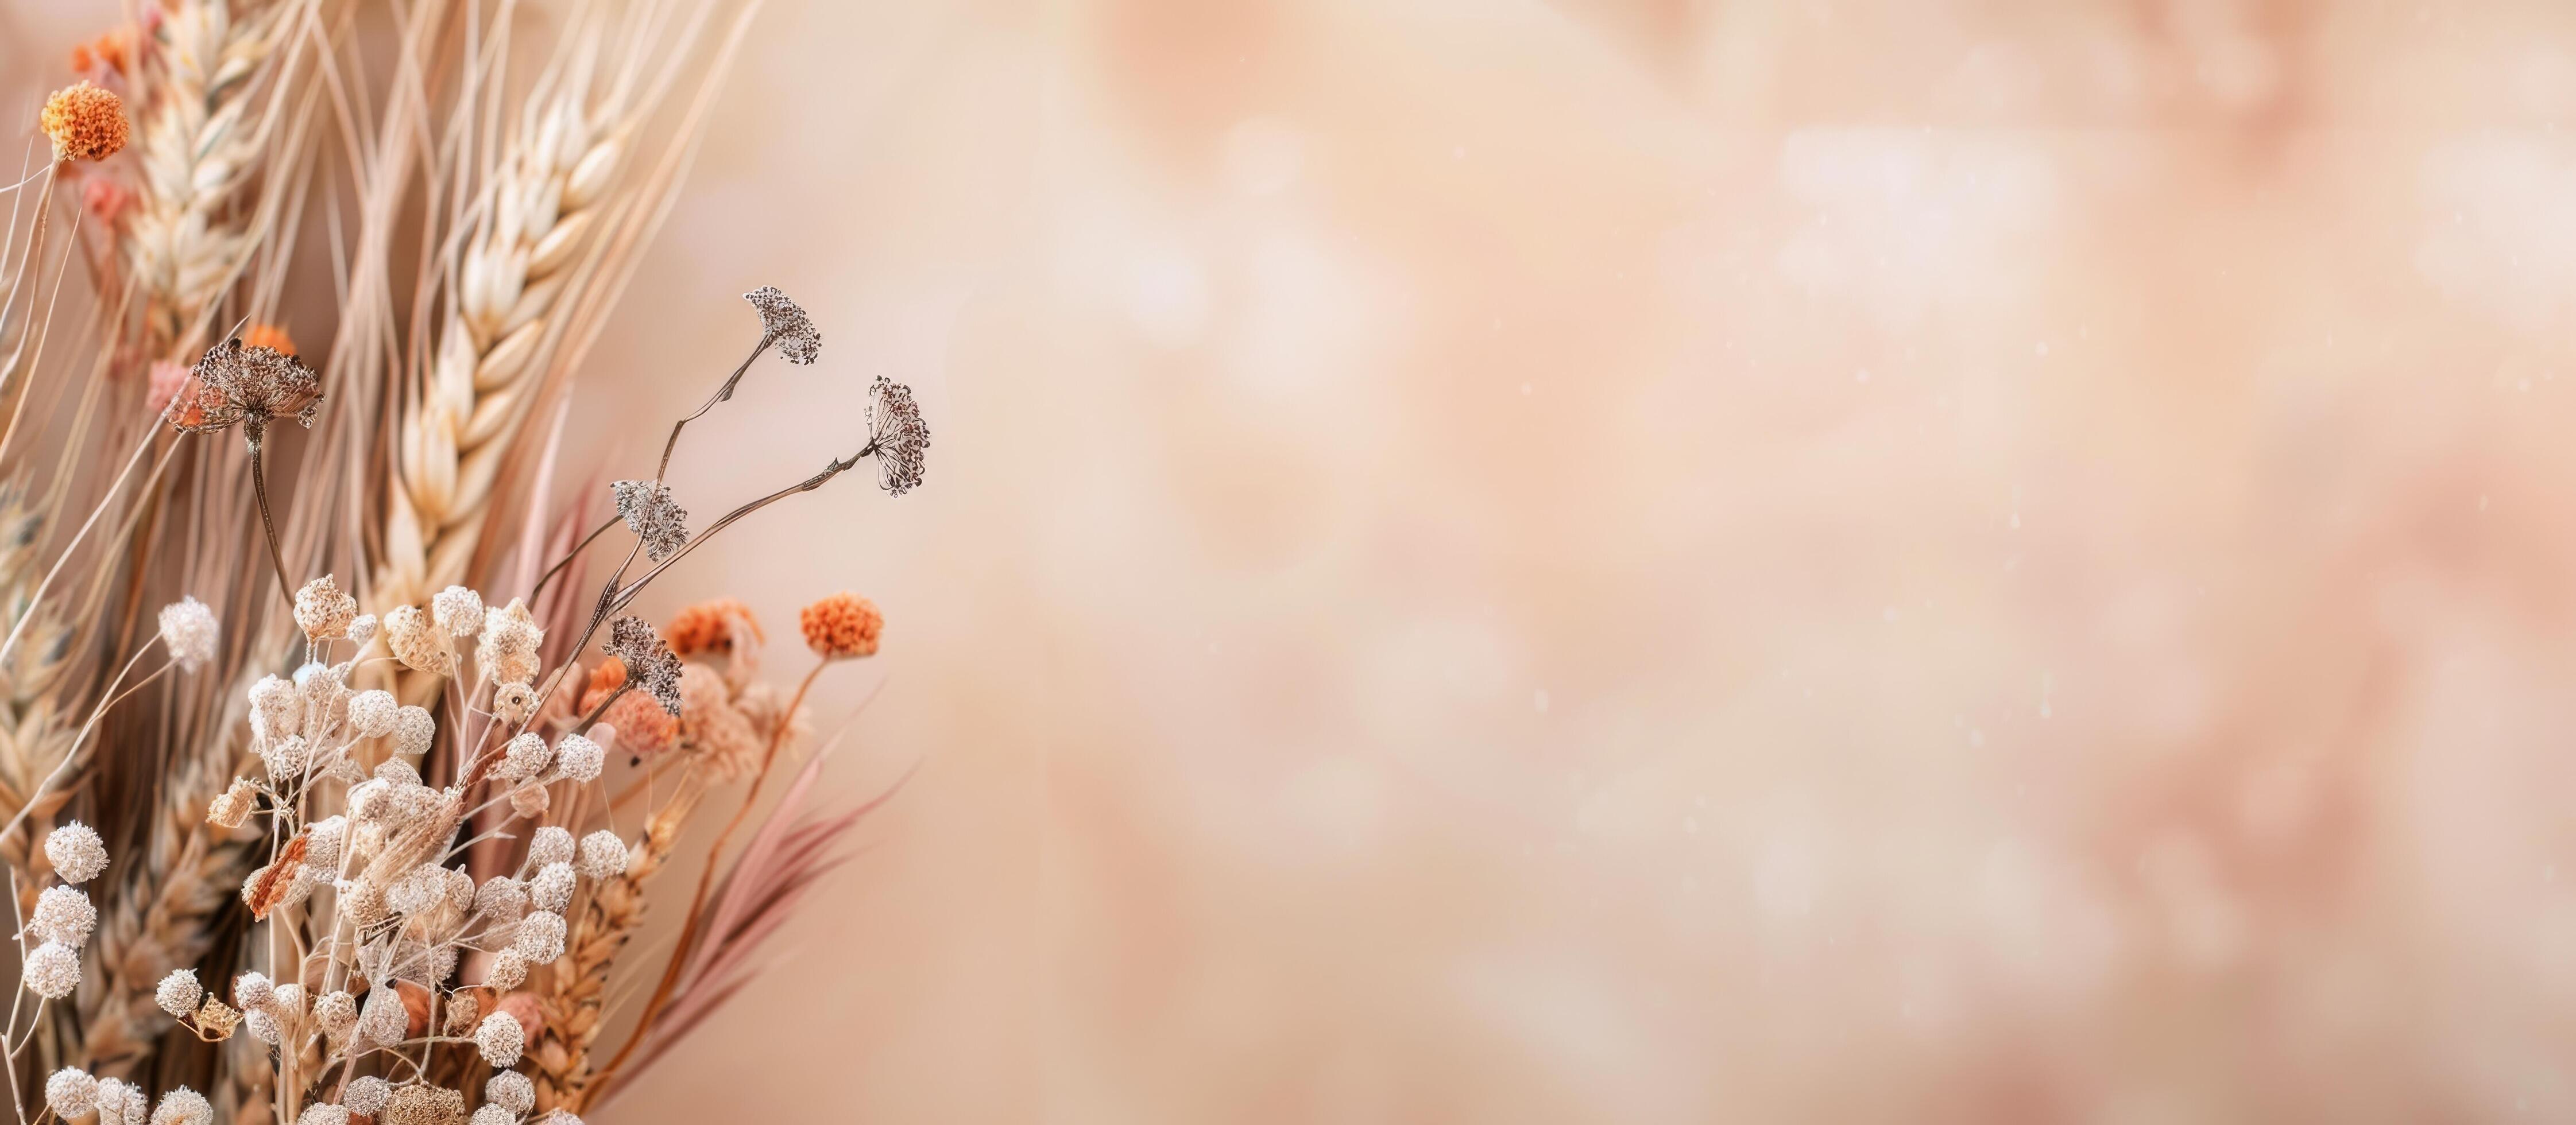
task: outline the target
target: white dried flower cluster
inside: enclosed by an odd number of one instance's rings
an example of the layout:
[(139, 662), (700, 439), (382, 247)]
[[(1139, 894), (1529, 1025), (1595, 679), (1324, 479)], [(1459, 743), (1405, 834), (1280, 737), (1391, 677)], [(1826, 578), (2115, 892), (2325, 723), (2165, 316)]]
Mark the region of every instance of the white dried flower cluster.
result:
[(505, 745), (501, 761), (495, 767), (494, 772), (497, 776), (514, 781), (532, 778), (543, 772), (553, 755), (543, 736), (535, 732), (525, 732), (514, 737)]
[(75, 887), (57, 885), (42, 891), (25, 929), (29, 934), (77, 949), (84, 945), (97, 924), (98, 913), (85, 892)]
[(55, 941), (45, 941), (27, 954), (22, 967), (22, 980), (28, 989), (44, 999), (55, 1000), (68, 996), (78, 985), (81, 977), (79, 953), (71, 947)]
[(390, 1097), (390, 1084), (380, 1077), (366, 1076), (352, 1080), (344, 1091), (342, 1103), (354, 1114), (373, 1116), (383, 1109)]
[(46, 1102), (61, 1119), (69, 1120), (90, 1113), (98, 1104), (99, 1082), (87, 1072), (76, 1067), (65, 1067), (48, 1077), (45, 1088)]
[(355, 599), (340, 591), (332, 575), (325, 575), (309, 582), (295, 593), (293, 617), (310, 642), (318, 642), (345, 637), (358, 614)]
[(562, 827), (549, 825), (538, 828), (530, 839), (527, 863), (537, 869), (557, 863), (570, 863), (575, 857), (575, 842), (570, 832)]
[(580, 865), (582, 874), (592, 879), (603, 880), (622, 875), (628, 870), (629, 851), (624, 841), (614, 831), (602, 829), (585, 836), (580, 841)]
[(94, 830), (77, 821), (71, 821), (51, 831), (45, 840), (44, 851), (57, 876), (67, 883), (76, 884), (85, 882), (103, 872), (108, 864), (108, 857), (101, 839)]
[(485, 613), (475, 659), (485, 674), (501, 685), (525, 688), (539, 672), (539, 651), (545, 637), (524, 601), (514, 598), (508, 605)]
[(390, 650), (398, 661), (411, 670), (438, 675), (451, 675), (455, 670), (455, 659), (446, 634), (437, 628), (431, 616), (415, 606), (405, 605), (389, 611), (383, 618), (383, 630)]
[(513, 1115), (524, 1115), (534, 1107), (535, 1093), (532, 1081), (526, 1075), (510, 1070), (503, 1070), (494, 1074), (487, 1080), (484, 1093), (486, 1102)]
[(196, 1011), (203, 998), (203, 989), (193, 969), (182, 969), (171, 971), (157, 984), (155, 998), (158, 1006), (174, 1017), (185, 1017)]
[(348, 707), (348, 722), (354, 734), (361, 737), (376, 737), (391, 733), (394, 728), (401, 706), (389, 690), (369, 689), (351, 696)]
[(507, 1068), (517, 1064), (525, 1044), (523, 1030), (516, 1017), (506, 1013), (496, 1012), (485, 1017), (475, 1028), (474, 1039), (479, 1052), (485, 1061), (495, 1068)]
[(149, 1108), (149, 1099), (140, 1087), (116, 1078), (98, 1079), (96, 1094), (96, 1107), (99, 1125), (145, 1125)]
[(485, 608), (481, 597), (477, 591), (461, 586), (451, 585), (432, 598), (432, 614), (435, 625), (452, 640), (476, 635), (484, 629)]
[(159, 614), (159, 632), (171, 659), (182, 671), (194, 672), (214, 655), (220, 635), (220, 627), (210, 607), (190, 596), (164, 607)]
[(529, 898), (539, 909), (560, 914), (569, 907), (577, 886), (577, 874), (570, 863), (552, 863), (541, 869), (528, 885)]
[(307, 1107), (298, 1118), (297, 1125), (350, 1125), (351, 1111), (343, 1105), (331, 1103), (317, 1103)]
[(498, 1106), (487, 1104), (476, 1109), (466, 1125), (517, 1125), (519, 1116)]
[(596, 742), (581, 734), (570, 733), (563, 736), (556, 748), (556, 766), (562, 777), (579, 782), (586, 782), (597, 779), (605, 769), (606, 750)]
[(213, 1109), (206, 1098), (185, 1086), (180, 1086), (164, 1095), (150, 1118), (150, 1125), (209, 1125), (213, 1120)]

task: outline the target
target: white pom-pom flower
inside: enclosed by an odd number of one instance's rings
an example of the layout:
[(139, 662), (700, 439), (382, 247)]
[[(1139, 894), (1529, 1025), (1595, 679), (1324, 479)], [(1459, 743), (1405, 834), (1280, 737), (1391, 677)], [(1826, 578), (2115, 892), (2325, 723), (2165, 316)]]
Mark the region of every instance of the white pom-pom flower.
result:
[(46, 1101), (58, 1116), (67, 1120), (89, 1113), (98, 1103), (99, 1083), (91, 1074), (76, 1067), (66, 1067), (49, 1076), (45, 1088)]
[(390, 1084), (380, 1077), (364, 1076), (350, 1081), (344, 1093), (342, 1104), (355, 1114), (373, 1116), (385, 1106), (390, 1096)]
[[(562, 915), (540, 911), (529, 914), (518, 924), (513, 948), (531, 964), (548, 964), (563, 954), (566, 926)], [(73, 966), (75, 983), (77, 978), (77, 962)]]
[(335, 815), (313, 823), (308, 830), (305, 863), (309, 870), (333, 871), (339, 867), (349, 822), (346, 816)]
[(466, 1125), (517, 1125), (519, 1116), (496, 1105), (487, 1104), (476, 1109)]
[(451, 585), (432, 598), (432, 615), (435, 623), (452, 638), (463, 638), (476, 635), (483, 630), (485, 614), (483, 602), (478, 592), (466, 587)]
[(515, 921), (522, 916), (528, 903), (528, 894), (525, 885), (510, 877), (496, 875), (486, 880), (476, 894), (474, 909), (488, 920), (499, 922)]
[(544, 770), (552, 756), (552, 752), (541, 735), (533, 732), (525, 732), (514, 737), (506, 746), (501, 760), (494, 769), (495, 773), (508, 780), (521, 780), (534, 777)]
[(581, 734), (565, 734), (556, 748), (556, 764), (562, 775), (572, 780), (586, 782), (597, 778), (604, 768), (606, 757), (605, 748)]
[(61, 943), (76, 949), (82, 946), (95, 928), (99, 915), (86, 893), (78, 888), (59, 885), (47, 888), (41, 893), (27, 927), (30, 932), (44, 939)]
[(613, 830), (601, 829), (584, 836), (580, 842), (580, 854), (579, 861), (581, 873), (593, 879), (608, 879), (624, 874), (628, 867), (629, 851), (624, 841)]
[(192, 969), (179, 969), (171, 972), (161, 979), (155, 990), (155, 999), (159, 1007), (172, 1016), (183, 1017), (194, 1013), (202, 1001), (203, 989)]
[(214, 655), (221, 629), (210, 608), (190, 595), (162, 608), (159, 615), (160, 635), (173, 661), (185, 672), (194, 672)]
[(23, 982), (29, 990), (46, 999), (60, 999), (68, 995), (77, 987), (81, 976), (79, 955), (73, 948), (58, 942), (46, 941), (28, 954), (22, 967)]
[(401, 705), (390, 692), (379, 689), (371, 689), (358, 693), (350, 699), (348, 707), (348, 724), (358, 736), (373, 737), (388, 734), (393, 730)]
[(67, 883), (76, 884), (85, 882), (103, 872), (108, 863), (108, 857), (98, 833), (82, 823), (74, 821), (52, 830), (45, 840), (44, 851), (57, 876)]
[(297, 1125), (349, 1125), (351, 1111), (343, 1105), (328, 1103), (317, 1103), (307, 1107), (298, 1119)]
[(436, 730), (435, 719), (427, 709), (417, 706), (404, 706), (399, 712), (393, 732), (393, 748), (396, 753), (416, 757), (427, 752), (433, 742)]
[(265, 974), (257, 971), (250, 971), (237, 976), (233, 988), (235, 1006), (246, 1011), (264, 1009), (275, 1001), (274, 983)]
[(525, 1114), (534, 1107), (535, 1094), (532, 1081), (525, 1074), (505, 1070), (493, 1074), (487, 1081), (484, 1092), (486, 1103), (503, 1109), (513, 1115)]
[(570, 863), (552, 863), (541, 869), (529, 884), (529, 895), (532, 902), (542, 910), (560, 913), (567, 909), (575, 892), (577, 877)]
[(503, 1012), (494, 1012), (484, 1018), (476, 1027), (474, 1038), (477, 1048), (484, 1060), (495, 1068), (507, 1068), (516, 1064), (524, 1048), (524, 1032), (516, 1017)]
[(529, 848), (528, 861), (531, 866), (539, 869), (555, 863), (570, 863), (575, 857), (575, 842), (569, 831), (563, 827), (550, 825), (538, 828), (532, 835)]
[(183, 1085), (165, 1094), (152, 1114), (149, 1125), (210, 1125), (213, 1119), (212, 1107), (206, 1098)]

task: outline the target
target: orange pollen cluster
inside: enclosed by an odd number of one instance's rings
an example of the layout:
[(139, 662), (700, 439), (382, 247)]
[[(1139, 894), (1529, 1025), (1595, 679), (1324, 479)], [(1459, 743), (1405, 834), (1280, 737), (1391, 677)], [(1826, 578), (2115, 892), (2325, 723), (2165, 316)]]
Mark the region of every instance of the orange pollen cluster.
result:
[(243, 345), (266, 347), (283, 354), (293, 355), (298, 353), (291, 336), (281, 327), (264, 323), (253, 323), (241, 334)]
[(673, 617), (665, 632), (665, 638), (675, 654), (683, 657), (710, 652), (731, 654), (734, 648), (737, 621), (748, 631), (754, 641), (765, 641), (765, 634), (749, 608), (735, 598), (720, 598), (685, 608)]

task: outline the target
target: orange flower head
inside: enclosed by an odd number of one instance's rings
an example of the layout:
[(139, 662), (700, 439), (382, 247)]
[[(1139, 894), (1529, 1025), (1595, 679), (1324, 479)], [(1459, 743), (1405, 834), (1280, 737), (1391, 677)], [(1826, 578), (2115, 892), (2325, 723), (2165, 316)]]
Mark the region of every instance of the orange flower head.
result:
[(733, 654), (743, 638), (754, 644), (765, 642), (765, 634), (750, 609), (736, 599), (720, 598), (685, 608), (673, 617), (665, 632), (666, 639), (674, 654), (684, 657), (706, 653)]
[(869, 600), (847, 592), (840, 592), (821, 599), (800, 611), (800, 626), (809, 648), (827, 659), (872, 656), (877, 652), (883, 623), (881, 614)]
[(269, 348), (282, 354), (291, 355), (298, 354), (291, 336), (281, 327), (264, 323), (255, 323), (248, 326), (241, 336), (242, 343), (246, 346), (259, 346)]
[(102, 160), (124, 148), (130, 131), (119, 96), (85, 80), (51, 94), (40, 112), (40, 127), (52, 142), (55, 160)]
[[(593, 669), (584, 698), (588, 700), (595, 696), (603, 695), (623, 684), (626, 678), (623, 662), (614, 656), (609, 656)], [(597, 703), (593, 701), (584, 703), (582, 710), (586, 711)]]
[(97, 63), (89, 44), (75, 44), (70, 51), (70, 68), (73, 73), (87, 75)]

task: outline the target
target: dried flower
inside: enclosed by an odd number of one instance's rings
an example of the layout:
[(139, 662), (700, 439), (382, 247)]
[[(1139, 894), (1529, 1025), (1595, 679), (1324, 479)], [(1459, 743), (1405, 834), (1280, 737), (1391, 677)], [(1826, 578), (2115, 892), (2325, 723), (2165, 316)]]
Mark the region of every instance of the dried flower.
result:
[(166, 1012), (175, 1017), (185, 1017), (196, 1009), (203, 997), (203, 989), (196, 977), (193, 969), (178, 969), (163, 977), (156, 987), (155, 995), (156, 1003)]
[(538, 828), (531, 836), (528, 854), (528, 865), (540, 869), (550, 864), (571, 862), (575, 859), (576, 847), (574, 839), (568, 830), (559, 826), (548, 825)]
[(665, 636), (675, 655), (685, 657), (709, 652), (729, 655), (766, 640), (761, 627), (749, 608), (734, 598), (720, 598), (685, 608), (674, 616), (665, 630)]
[(436, 628), (430, 617), (415, 606), (403, 605), (390, 611), (383, 617), (383, 626), (390, 650), (399, 662), (412, 670), (448, 676), (454, 671), (454, 657), (443, 631)]
[(508, 794), (508, 800), (514, 812), (521, 816), (533, 819), (542, 816), (550, 806), (549, 792), (542, 783), (527, 783), (510, 790)]
[(598, 736), (595, 740), (604, 748), (615, 742), (633, 759), (653, 758), (679, 744), (681, 721), (666, 712), (655, 699), (644, 695), (630, 694), (611, 704), (593, 733)]
[(119, 96), (85, 80), (51, 94), (40, 111), (40, 127), (52, 143), (54, 160), (102, 160), (124, 148), (130, 131)]
[(265, 1012), (251, 1011), (244, 1015), (244, 1026), (254, 1038), (273, 1047), (280, 1043), (281, 1035), (277, 1022)]
[(86, 893), (74, 887), (58, 885), (46, 888), (40, 895), (27, 925), (27, 931), (46, 940), (77, 949), (84, 945), (98, 922), (98, 913)]
[(209, 348), (194, 367), (192, 390), (175, 399), (173, 408), (184, 413), (171, 419), (174, 427), (184, 432), (213, 432), (241, 424), (247, 436), (257, 439), (273, 419), (292, 418), (309, 429), (315, 420), (323, 397), (318, 375), (294, 356), (232, 339)]
[(649, 559), (659, 562), (678, 552), (687, 544), (686, 511), (676, 503), (667, 485), (659, 481), (619, 480), (611, 484), (618, 514), (627, 527), (643, 544)]
[(502, 922), (515, 921), (524, 914), (529, 898), (525, 885), (510, 876), (495, 875), (486, 879), (475, 895), (473, 909), (490, 920)]
[(530, 899), (540, 910), (557, 913), (563, 913), (570, 904), (577, 886), (577, 877), (572, 864), (559, 862), (545, 865), (528, 884)]
[(219, 635), (219, 626), (211, 609), (190, 595), (166, 606), (159, 613), (159, 631), (172, 659), (183, 671), (193, 672), (213, 656)]
[(484, 985), (497, 991), (505, 991), (515, 988), (525, 980), (526, 960), (515, 948), (504, 948), (495, 953), (489, 965)]
[(334, 885), (340, 912), (353, 922), (362, 926), (371, 925), (384, 921), (392, 915), (383, 890), (371, 881), (360, 878), (337, 880)]
[(559, 1107), (550, 1111), (545, 1117), (534, 1123), (534, 1125), (584, 1125), (582, 1119), (570, 1111)]
[(525, 1075), (514, 1071), (504, 1070), (495, 1073), (488, 1079), (484, 1090), (486, 1102), (514, 1115), (524, 1114), (533, 1108), (535, 1096), (532, 1081)]
[(345, 636), (351, 622), (355, 619), (357, 607), (354, 599), (339, 589), (333, 576), (326, 574), (307, 583), (297, 593), (294, 600), (294, 619), (309, 639), (316, 642)]
[[(445, 1027), (441, 1034), (453, 1037), (467, 1036), (477, 1024), (479, 1008), (477, 998), (470, 992), (460, 990), (449, 995), (445, 1017)], [(452, 952), (453, 947), (445, 947)]]
[(432, 611), (435, 624), (452, 638), (460, 639), (480, 633), (485, 628), (485, 610), (479, 592), (459, 585), (450, 585), (432, 598)]
[(68, 945), (53, 941), (46, 941), (28, 954), (22, 966), (22, 978), (27, 988), (45, 999), (59, 999), (70, 994), (80, 981), (80, 961), (78, 953)]
[[(530, 913), (518, 923), (513, 948), (532, 964), (550, 964), (562, 955), (566, 928), (563, 916), (554, 913), (539, 911)], [(72, 963), (73, 980), (77, 980), (77, 960)]]
[(768, 742), (755, 729), (750, 719), (735, 704), (725, 678), (707, 665), (692, 662), (684, 670), (681, 681), (683, 704), (681, 728), (689, 748), (714, 781), (737, 779), (758, 765)]
[(64, 1067), (50, 1076), (45, 1085), (46, 1102), (60, 1118), (67, 1120), (89, 1113), (96, 1107), (99, 1088), (99, 1082), (87, 1072), (76, 1067)]
[(407, 1084), (394, 1087), (379, 1119), (379, 1125), (464, 1125), (467, 1117), (461, 1093), (452, 1089), (422, 1084)]
[(495, 688), (492, 710), (496, 720), (503, 725), (515, 725), (527, 721), (534, 711), (537, 701), (534, 690), (527, 682), (503, 682)]
[(579, 782), (586, 782), (596, 779), (604, 769), (606, 752), (598, 743), (580, 734), (566, 734), (559, 742), (556, 749), (556, 766), (563, 777)]
[[(487, 613), (476, 657), (483, 670), (501, 684), (527, 686), (539, 670), (538, 651), (543, 642), (544, 631), (538, 627), (523, 600), (514, 598), (507, 607)], [(524, 696), (532, 707), (535, 698), (531, 691)]]
[(294, 733), (299, 729), (302, 715), (302, 699), (292, 682), (274, 675), (267, 675), (254, 684), (247, 693), (255, 735), (262, 741)]
[(240, 1020), (241, 1013), (225, 1004), (218, 998), (207, 996), (193, 1017), (196, 1025), (201, 1031), (219, 1041), (228, 1038)]
[(504, 747), (501, 760), (494, 768), (493, 773), (507, 780), (517, 781), (534, 777), (543, 772), (553, 753), (541, 735), (534, 732), (524, 732), (512, 738)]
[(866, 657), (877, 653), (883, 623), (882, 616), (872, 602), (847, 592), (840, 592), (814, 602), (800, 611), (800, 626), (810, 649), (826, 659)]
[(594, 879), (608, 879), (625, 873), (629, 860), (629, 851), (623, 840), (612, 830), (600, 829), (581, 838), (579, 849), (579, 863), (581, 874)]
[(410, 1013), (397, 988), (390, 982), (371, 988), (362, 1004), (358, 1028), (358, 1037), (384, 1045), (398, 1043), (408, 1036), (410, 1029)]
[(763, 322), (765, 341), (775, 344), (788, 362), (800, 365), (812, 364), (819, 355), (820, 336), (805, 311), (775, 287), (764, 286), (744, 294), (745, 299), (754, 305)]
[(229, 787), (211, 803), (208, 814), (208, 822), (226, 829), (239, 828), (256, 807), (256, 786), (246, 778), (237, 777)]
[[(149, 366), (148, 373), (146, 404), (155, 416), (166, 415), (171, 403), (188, 384), (192, 376), (188, 366), (168, 360), (156, 360)], [(92, 180), (93, 185), (108, 182), (103, 180)]]
[(99, 1117), (98, 1125), (143, 1125), (149, 1108), (148, 1102), (140, 1089), (116, 1078), (103, 1078), (97, 1082), (96, 1106)]
[(350, 622), (347, 638), (354, 644), (363, 646), (376, 634), (380, 621), (375, 614), (361, 614)]
[(152, 1115), (149, 1125), (211, 1125), (214, 1111), (206, 1098), (183, 1085), (164, 1095)]
[(391, 732), (394, 728), (401, 706), (390, 692), (378, 689), (371, 689), (355, 694), (348, 703), (348, 723), (354, 734), (363, 737), (380, 736)]
[(335, 870), (339, 866), (349, 822), (345, 815), (335, 815), (310, 824), (305, 834), (308, 841), (306, 860), (309, 867), (325, 870)]
[(355, 997), (343, 990), (334, 990), (316, 999), (313, 1008), (314, 1019), (331, 1038), (345, 1038), (357, 1021), (358, 1011)]
[(328, 1103), (316, 1103), (306, 1107), (297, 1120), (297, 1125), (350, 1125), (351, 1111), (343, 1105)]
[(524, 1048), (524, 1035), (516, 1019), (508, 1014), (495, 1012), (483, 1019), (476, 1027), (474, 1037), (479, 1052), (485, 1061), (496, 1068), (507, 1068), (516, 1064)]
[(244, 1010), (254, 1010), (264, 1008), (275, 1001), (274, 984), (263, 972), (251, 971), (238, 975), (234, 984), (234, 1003)]
[(518, 1125), (520, 1116), (496, 1105), (486, 1104), (476, 1109), (466, 1125)]
[(392, 738), (394, 753), (415, 757), (427, 753), (433, 742), (436, 728), (435, 719), (426, 708), (415, 706), (403, 706), (398, 713)]
[(881, 485), (890, 495), (899, 496), (920, 484), (924, 478), (926, 449), (930, 446), (930, 435), (910, 388), (879, 375), (871, 385), (868, 412), (870, 447), (877, 461)]
[(619, 660), (636, 687), (652, 695), (669, 715), (678, 716), (681, 707), (677, 683), (682, 670), (681, 663), (651, 626), (640, 617), (629, 615), (612, 621), (610, 640), (602, 648)]
[(343, 1093), (343, 1104), (352, 1112), (360, 1115), (373, 1116), (383, 1109), (389, 1099), (391, 1086), (383, 1077), (365, 1076), (350, 1081)]
[(98, 835), (94, 830), (76, 820), (50, 831), (44, 843), (45, 855), (59, 877), (66, 883), (83, 883), (103, 872), (108, 863), (108, 856)]
[(422, 864), (395, 880), (387, 889), (387, 902), (396, 912), (409, 915), (423, 914), (434, 909), (446, 901), (446, 882), (444, 870), (435, 864)]

